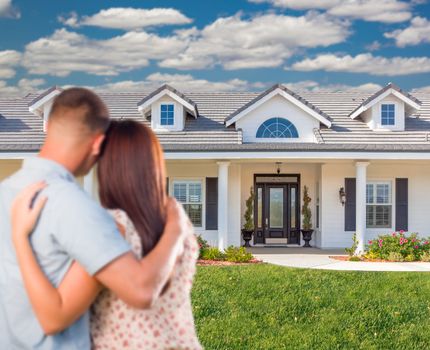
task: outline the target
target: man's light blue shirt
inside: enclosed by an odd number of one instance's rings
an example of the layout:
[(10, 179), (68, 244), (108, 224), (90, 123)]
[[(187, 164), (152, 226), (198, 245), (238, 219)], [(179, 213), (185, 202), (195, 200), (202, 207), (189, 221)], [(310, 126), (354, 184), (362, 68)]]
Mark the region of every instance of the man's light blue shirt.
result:
[(54, 336), (45, 336), (33, 312), (24, 287), (11, 238), (10, 220), (9, 216), (11, 204), (17, 193), (28, 185), (44, 179), (49, 185), (42, 194), (48, 197), (48, 201), (43, 211), (36, 228), (31, 236), (31, 243), (40, 265), (46, 275), (54, 285), (58, 286), (73, 261), (77, 261), (92, 275), (121, 255), (129, 251), (130, 247), (118, 232), (114, 221), (111, 216), (92, 199), (76, 182), (72, 174), (59, 164), (43, 158), (36, 157), (25, 160), (22, 168), (0, 184), (0, 349), (41, 349), (45, 350), (58, 349), (90, 349), (89, 322), (88, 312), (66, 330)]

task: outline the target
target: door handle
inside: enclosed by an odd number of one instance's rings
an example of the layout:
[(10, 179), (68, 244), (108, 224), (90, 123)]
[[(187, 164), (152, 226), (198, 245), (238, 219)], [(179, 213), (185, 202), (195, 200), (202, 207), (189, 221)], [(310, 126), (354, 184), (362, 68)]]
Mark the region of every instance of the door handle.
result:
[(265, 223), (266, 228), (268, 228), (268, 219), (266, 216)]

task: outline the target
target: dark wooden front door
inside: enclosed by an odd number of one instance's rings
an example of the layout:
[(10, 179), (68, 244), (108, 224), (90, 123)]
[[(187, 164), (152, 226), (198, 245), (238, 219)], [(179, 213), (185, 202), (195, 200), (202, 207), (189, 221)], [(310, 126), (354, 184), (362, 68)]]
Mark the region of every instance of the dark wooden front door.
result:
[(299, 210), (298, 204), (299, 202), (298, 183), (256, 183), (255, 220), (256, 231), (254, 237), (254, 243), (267, 243), (266, 238), (286, 238), (288, 244), (299, 244), (300, 240), (299, 227), (300, 227)]

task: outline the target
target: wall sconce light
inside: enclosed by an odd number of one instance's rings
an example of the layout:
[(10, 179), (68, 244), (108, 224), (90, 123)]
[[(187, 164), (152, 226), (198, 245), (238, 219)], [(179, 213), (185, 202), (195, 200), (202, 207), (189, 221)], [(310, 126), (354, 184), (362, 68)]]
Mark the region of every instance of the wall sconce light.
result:
[(280, 174), (281, 170), (280, 168), (282, 164), (282, 162), (276, 162), (277, 169), (276, 169), (278, 176)]
[(339, 191), (339, 199), (343, 207), (345, 205), (346, 201), (346, 193), (344, 187), (341, 187)]

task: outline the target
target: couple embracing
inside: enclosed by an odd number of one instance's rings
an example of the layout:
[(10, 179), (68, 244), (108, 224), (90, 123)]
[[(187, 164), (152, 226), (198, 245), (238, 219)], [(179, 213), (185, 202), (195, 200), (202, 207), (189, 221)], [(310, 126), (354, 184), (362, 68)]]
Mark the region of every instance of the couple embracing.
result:
[[(38, 157), (25, 159), (21, 169), (0, 184), (0, 349), (10, 350), (19, 349), (201, 349), (195, 330), (190, 297), (198, 250), (192, 227), (181, 206), (173, 199), (167, 197), (165, 167), (162, 150), (153, 132), (142, 124), (134, 121), (110, 121), (107, 107), (97, 95), (87, 89), (71, 88), (59, 94), (52, 105), (45, 142)], [(82, 190), (74, 178), (86, 175), (96, 163), (101, 206)]]

